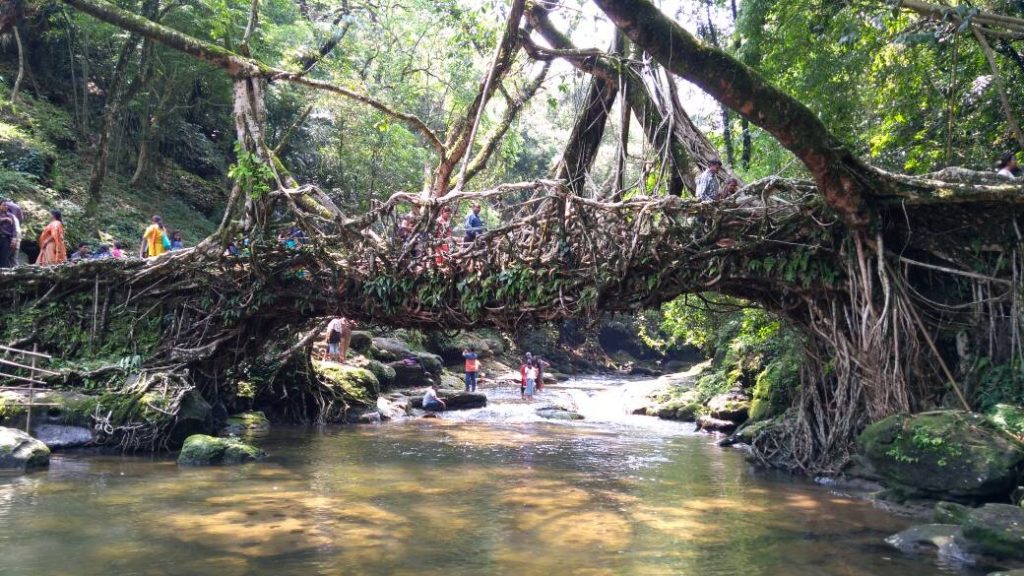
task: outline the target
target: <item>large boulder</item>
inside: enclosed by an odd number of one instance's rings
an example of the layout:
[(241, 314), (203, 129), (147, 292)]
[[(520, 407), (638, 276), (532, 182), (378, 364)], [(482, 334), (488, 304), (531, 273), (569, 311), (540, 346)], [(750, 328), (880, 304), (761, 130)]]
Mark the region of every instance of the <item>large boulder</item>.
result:
[(377, 379), (371, 371), (363, 368), (329, 362), (317, 362), (313, 364), (318, 372), (333, 389), (341, 394), (344, 399), (351, 404), (366, 407), (372, 407), (376, 405), (376, 400), (380, 392), (380, 385)]
[(438, 381), (416, 358), (408, 358), (407, 359), (391, 362), (387, 364), (395, 373), (393, 384), (395, 388), (405, 389), (412, 388), (422, 388)]
[(351, 335), (350, 345), (350, 349), (363, 354), (369, 353), (373, 345), (373, 336), (369, 332), (363, 331), (353, 331)]
[(94, 435), (91, 429), (79, 426), (45, 423), (34, 427), (33, 432), (36, 438), (52, 450), (88, 446), (94, 442)]
[(712, 419), (732, 422), (738, 425), (747, 420), (750, 408), (750, 399), (740, 391), (731, 391), (712, 397), (707, 403), (707, 413)]
[(374, 358), (384, 362), (391, 362), (404, 359), (412, 355), (412, 351), (405, 342), (396, 338), (378, 337), (372, 338), (371, 354)]
[(1024, 508), (1007, 504), (993, 504), (989, 503), (979, 508), (971, 509), (963, 520), (962, 527), (964, 537), (968, 540), (973, 550), (983, 554), (1005, 558), (1024, 559)]
[(396, 371), (393, 367), (376, 360), (371, 360), (366, 364), (365, 368), (374, 374), (382, 390), (390, 389), (394, 384), (396, 377)]
[(696, 420), (696, 425), (698, 430), (709, 432), (716, 432), (726, 434), (730, 434), (736, 430), (739, 424), (733, 421), (716, 418), (707, 414), (699, 416)]
[(456, 364), (463, 360), (462, 351), (471, 347), (476, 351), (480, 358), (489, 358), (503, 354), (505, 350), (505, 344), (500, 334), (493, 330), (476, 330), (471, 332), (459, 332), (453, 335), (440, 331), (429, 332), (426, 345), (428, 350), (439, 355), (446, 364)]
[(190, 466), (239, 464), (259, 460), (265, 457), (265, 453), (261, 449), (233, 438), (220, 438), (198, 434), (187, 437), (178, 458), (178, 464)]
[(50, 450), (45, 444), (20, 430), (11, 428), (0, 427), (0, 471), (11, 471), (24, 472), (30, 469), (48, 466)]
[[(445, 401), (448, 410), (454, 410), (478, 408), (486, 406), (487, 402), (487, 398), (485, 394), (480, 393), (458, 392), (453, 392), (438, 390), (438, 397)], [(410, 406), (413, 408), (422, 409), (422, 394), (410, 399)]]
[(950, 410), (924, 413), (916, 415), (895, 415), (871, 425), (857, 439), (858, 448), (884, 478), (900, 487), (912, 489), (925, 495), (955, 500), (976, 500), (998, 498), (1008, 495), (1016, 486), (1017, 479), (1024, 462), (1024, 449), (1011, 437), (986, 420), (982, 415), (961, 411)]

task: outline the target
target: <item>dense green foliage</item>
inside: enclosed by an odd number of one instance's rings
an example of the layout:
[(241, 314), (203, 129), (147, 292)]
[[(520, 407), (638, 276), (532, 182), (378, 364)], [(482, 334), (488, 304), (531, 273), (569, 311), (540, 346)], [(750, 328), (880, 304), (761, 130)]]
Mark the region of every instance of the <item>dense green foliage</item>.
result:
[[(990, 170), (999, 151), (1020, 149), (1002, 112), (991, 68), (969, 28), (951, 23), (926, 21), (907, 11), (894, 10), (894, 2), (823, 2), (819, 0), (743, 0), (736, 23), (736, 55), (812, 108), (833, 132), (841, 136), (860, 153), (883, 167), (920, 173), (954, 165)], [(1012, 109), (1019, 110), (1024, 102), (1019, 53), (1009, 42), (992, 42), (998, 53), (999, 72), (1006, 78)], [(750, 176), (771, 174), (790, 166), (789, 159), (769, 137), (756, 138), (756, 164), (750, 169)], [(1022, 15), (1021, 3), (1007, 0), (989, 0), (972, 4), (980, 9), (1018, 17)], [(972, 9), (965, 6), (962, 13), (969, 17)]]

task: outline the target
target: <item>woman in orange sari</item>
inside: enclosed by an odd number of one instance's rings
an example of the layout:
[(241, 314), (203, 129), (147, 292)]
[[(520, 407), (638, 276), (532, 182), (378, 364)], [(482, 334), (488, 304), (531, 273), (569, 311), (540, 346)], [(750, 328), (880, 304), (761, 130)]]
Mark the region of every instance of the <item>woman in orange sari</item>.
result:
[(64, 230), (61, 213), (57, 210), (51, 211), (52, 220), (43, 230), (39, 238), (40, 252), (36, 261), (36, 265), (54, 265), (62, 263), (67, 260), (67, 253), (64, 238)]

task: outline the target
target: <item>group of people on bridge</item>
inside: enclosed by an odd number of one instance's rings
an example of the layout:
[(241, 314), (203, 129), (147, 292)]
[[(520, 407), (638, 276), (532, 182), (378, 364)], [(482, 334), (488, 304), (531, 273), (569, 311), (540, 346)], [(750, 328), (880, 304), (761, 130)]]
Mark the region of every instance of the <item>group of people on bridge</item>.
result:
[[(450, 260), (453, 248), (456, 244), (455, 229), (452, 222), (454, 210), (449, 206), (443, 206), (434, 222), (433, 235), (423, 232), (416, 232), (421, 215), (418, 207), (400, 217), (395, 234), (396, 241), (403, 246), (409, 245), (411, 255), (415, 258), (422, 257), (431, 257), (435, 265), (439, 267), (446, 266)], [(485, 231), (485, 225), (481, 215), (482, 207), (481, 203), (474, 203), (464, 221), (462, 242), (464, 246), (473, 244)]]
[[(38, 254), (34, 263), (40, 266), (49, 266), (101, 259), (120, 259), (132, 257), (122, 241), (100, 243), (95, 246), (87, 242), (79, 242), (69, 255), (66, 242), (64, 220), (61, 210), (50, 210), (50, 220), (43, 228), (38, 239)], [(19, 265), (18, 258), (25, 230), (25, 213), (18, 204), (10, 200), (0, 200), (0, 268), (13, 268)], [(142, 257), (157, 257), (169, 251), (179, 250), (185, 247), (182, 234), (178, 229), (169, 234), (160, 216), (153, 216), (151, 222), (143, 233), (138, 255)]]

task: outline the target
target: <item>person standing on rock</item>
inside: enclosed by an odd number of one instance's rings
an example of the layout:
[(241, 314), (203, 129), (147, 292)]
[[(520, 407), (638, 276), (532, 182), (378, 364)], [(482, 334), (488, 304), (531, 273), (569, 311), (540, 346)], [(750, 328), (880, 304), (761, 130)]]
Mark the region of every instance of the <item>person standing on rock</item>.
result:
[(445, 402), (439, 398), (437, 393), (438, 385), (433, 382), (424, 395), (423, 400), (423, 409), (432, 412), (437, 412), (446, 410), (447, 407)]
[(328, 349), (324, 359), (333, 359), (340, 363), (346, 362), (349, 344), (351, 340), (352, 330), (351, 324), (345, 317), (336, 317), (331, 320), (326, 328), (328, 333), (326, 342)]
[(476, 390), (479, 365), (478, 355), (473, 347), (464, 348), (462, 355), (465, 360), (465, 392), (475, 392)]

